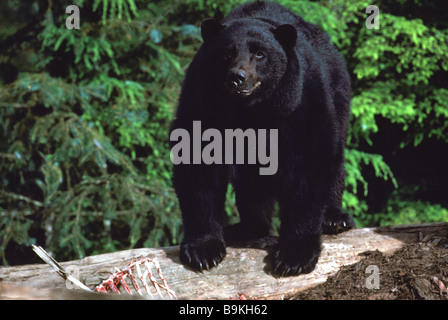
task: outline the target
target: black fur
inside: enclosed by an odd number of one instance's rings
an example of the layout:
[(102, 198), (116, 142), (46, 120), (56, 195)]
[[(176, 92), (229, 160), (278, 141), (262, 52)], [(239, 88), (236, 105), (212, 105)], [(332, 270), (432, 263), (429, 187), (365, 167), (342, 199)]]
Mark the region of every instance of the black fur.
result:
[[(246, 240), (268, 235), (271, 229), (271, 218), (275, 200), (279, 203), (281, 222), (279, 242), (271, 256), (272, 270), (277, 274), (285, 276), (313, 271), (321, 252), (321, 233), (337, 233), (353, 227), (353, 219), (341, 211), (341, 199), (344, 188), (344, 152), (350, 108), (350, 81), (343, 59), (331, 43), (329, 37), (315, 26), (277, 4), (258, 1), (238, 7), (220, 22), (209, 19), (203, 22), (202, 33), (205, 41), (191, 63), (185, 78), (176, 117), (171, 129), (184, 128), (192, 134), (192, 122), (200, 119), (203, 131), (207, 128), (278, 129), (278, 172), (273, 176), (260, 176), (257, 165), (183, 164), (175, 165), (173, 181), (178, 197), (183, 217), (185, 235), (181, 247), (180, 258), (183, 263), (195, 269), (210, 269), (225, 257), (225, 240)], [(234, 184), (237, 205), (241, 221), (223, 231), (222, 220), (226, 192), (229, 181)], [(241, 89), (253, 88), (258, 80), (261, 84), (250, 96), (243, 97), (228, 88), (235, 84), (230, 71), (236, 69), (244, 71), (248, 79)], [(260, 60), (253, 58), (256, 50)]]

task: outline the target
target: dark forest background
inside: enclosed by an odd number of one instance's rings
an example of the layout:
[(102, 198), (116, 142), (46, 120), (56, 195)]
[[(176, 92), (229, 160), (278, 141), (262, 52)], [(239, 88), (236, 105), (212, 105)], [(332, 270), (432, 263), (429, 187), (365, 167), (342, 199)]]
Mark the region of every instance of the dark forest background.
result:
[[(208, 17), (221, 18), (242, 1), (232, 0), (110, 0), (34, 1), (6, 0), (0, 2), (0, 252), (1, 264), (29, 263), (38, 261), (29, 246), (33, 243), (42, 245), (60, 261), (135, 247), (152, 247), (178, 244), (182, 237), (181, 220), (176, 197), (170, 182), (171, 168), (168, 144), (168, 127), (175, 109), (185, 70), (202, 41), (199, 27), (202, 20)], [(448, 22), (442, 1), (417, 0), (351, 1), (334, 0), (322, 1), (280, 0), (282, 4), (325, 30), (345, 57), (351, 74), (353, 91), (351, 126), (346, 154), (347, 176), (344, 209), (354, 215), (358, 227), (442, 221), (448, 221)], [(380, 8), (380, 29), (366, 29), (366, 7), (373, 4)], [(80, 29), (67, 29), (65, 8), (73, 4), (80, 8)], [(226, 209), (228, 223), (238, 220), (230, 187)]]

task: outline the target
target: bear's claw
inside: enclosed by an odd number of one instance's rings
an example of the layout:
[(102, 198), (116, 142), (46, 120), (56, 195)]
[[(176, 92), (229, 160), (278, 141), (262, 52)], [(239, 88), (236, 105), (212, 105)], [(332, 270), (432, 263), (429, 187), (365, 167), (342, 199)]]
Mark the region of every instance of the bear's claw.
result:
[(282, 244), (280, 243), (275, 246), (272, 256), (272, 270), (273, 274), (283, 277), (309, 273), (313, 271), (318, 261), (321, 249), (320, 248), (320, 239), (318, 238), (311, 241), (290, 241)]
[(193, 269), (198, 271), (209, 270), (214, 267), (222, 261), (226, 254), (226, 249), (223, 241), (219, 239), (213, 238), (203, 240), (197, 240), (193, 241), (183, 242), (180, 249), (180, 259), (183, 264), (188, 266)]

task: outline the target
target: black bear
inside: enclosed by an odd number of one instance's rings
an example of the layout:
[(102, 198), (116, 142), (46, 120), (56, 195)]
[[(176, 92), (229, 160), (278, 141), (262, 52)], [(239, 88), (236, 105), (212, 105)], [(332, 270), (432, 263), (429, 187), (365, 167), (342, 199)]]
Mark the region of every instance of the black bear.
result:
[[(171, 134), (178, 128), (194, 136), (193, 123), (200, 121), (202, 130), (212, 128), (224, 133), (226, 129), (277, 129), (276, 150), (278, 154), (278, 168), (274, 174), (260, 175), (259, 164), (217, 162), (208, 164), (189, 161), (191, 155), (184, 150), (187, 161), (174, 163), (173, 182), (182, 213), (184, 228), (184, 236), (179, 256), (182, 263), (196, 270), (208, 269), (218, 264), (226, 254), (225, 242), (232, 240), (249, 240), (270, 234), (272, 213), (277, 200), (281, 222), (278, 242), (270, 256), (273, 275), (288, 276), (311, 272), (314, 268), (321, 251), (321, 234), (342, 232), (354, 226), (352, 218), (340, 209), (344, 187), (344, 153), (350, 110), (350, 79), (343, 59), (331, 43), (329, 37), (317, 27), (276, 3), (258, 1), (245, 4), (235, 9), (221, 21), (207, 19), (202, 22), (201, 31), (204, 42), (189, 66), (183, 85), (176, 116), (172, 123)], [(229, 182), (233, 184), (240, 222), (224, 229), (222, 225), (226, 193)], [(182, 141), (191, 145), (193, 152), (198, 152), (192, 140)], [(171, 135), (172, 148), (177, 139)]]

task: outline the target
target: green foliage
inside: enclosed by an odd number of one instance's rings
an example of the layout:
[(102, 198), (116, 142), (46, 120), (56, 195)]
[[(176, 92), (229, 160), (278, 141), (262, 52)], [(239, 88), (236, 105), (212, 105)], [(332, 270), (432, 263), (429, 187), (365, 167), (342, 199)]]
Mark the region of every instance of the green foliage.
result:
[[(357, 39), (359, 44), (353, 55), (358, 62), (353, 71), (360, 82), (368, 84), (368, 88), (353, 99), (353, 112), (358, 121), (355, 122), (355, 136), (361, 136), (368, 141), (370, 133), (377, 132), (378, 128), (375, 123), (375, 116), (380, 115), (394, 123), (401, 124), (405, 132), (411, 127), (418, 129), (418, 133), (414, 135), (413, 141), (416, 146), (426, 137), (436, 136), (445, 139), (441, 133), (446, 127), (446, 99), (442, 104), (438, 103), (446, 93), (446, 89), (434, 85), (432, 79), (436, 72), (448, 71), (448, 29), (439, 30), (425, 26), (421, 20), (417, 19), (411, 20), (382, 13), (381, 18), (382, 28), (386, 28), (392, 32), (383, 32), (373, 35), (365, 29), (366, 34)], [(409, 139), (402, 144), (409, 143)], [(434, 117), (430, 114), (435, 111)], [(432, 121), (430, 126), (428, 120)]]
[(448, 209), (443, 207), (439, 204), (432, 204), (426, 201), (414, 200), (414, 195), (418, 188), (419, 187), (410, 185), (394, 191), (388, 204), (384, 212), (367, 217), (371, 222), (377, 225), (389, 225), (412, 224), (427, 222), (439, 222), (448, 221)]
[[(41, 241), (60, 260), (140, 246), (157, 246), (178, 244), (182, 236), (180, 213), (170, 180), (171, 172), (168, 143), (168, 130), (177, 102), (185, 70), (201, 43), (199, 22), (206, 17), (221, 18), (242, 1), (232, 0), (143, 1), (139, 0), (77, 0), (72, 3), (7, 0), (0, 5), (0, 238), (0, 256), (6, 264), (7, 260), (20, 261), (11, 251)], [(414, 199), (415, 190), (403, 197), (403, 187), (382, 154), (374, 153), (374, 136), (382, 131), (384, 120), (398, 128), (401, 134), (398, 148), (415, 147), (432, 138), (448, 144), (448, 92), (445, 81), (448, 69), (448, 28), (443, 19), (419, 15), (419, 8), (426, 5), (425, 1), (412, 1), (409, 17), (403, 15), (407, 7), (403, 1), (382, 1), (377, 4), (381, 10), (379, 30), (365, 28), (367, 1), (312, 1), (280, 0), (279, 2), (325, 30), (344, 55), (352, 75), (353, 98), (351, 123), (346, 153), (347, 189), (343, 198), (344, 209), (354, 214), (359, 226), (447, 220), (447, 210), (441, 205)], [(377, 180), (388, 180), (396, 188), (382, 214), (371, 215), (366, 198), (372, 181), (365, 173), (370, 169)], [(79, 5), (81, 13), (81, 30), (68, 30), (65, 26), (65, 7), (70, 4)], [(229, 188), (226, 209), (229, 223), (237, 221), (233, 190)]]
[[(29, 235), (32, 227), (45, 236), (45, 244), (60, 260), (139, 246), (159, 246), (177, 244), (181, 236), (181, 221), (175, 195), (171, 187), (169, 153), (167, 141), (169, 124), (179, 91), (185, 67), (194, 50), (190, 44), (199, 45), (196, 26), (190, 33), (166, 22), (159, 26), (155, 22), (159, 21), (157, 10), (169, 7), (168, 3), (161, 5), (149, 4), (143, 21), (136, 20), (137, 10), (135, 1), (78, 1), (81, 11), (81, 30), (69, 30), (65, 28), (64, 7), (43, 8), (40, 27), (36, 26), (31, 32), (32, 45), (17, 62), (8, 48), (0, 54), (0, 62), (11, 65), (19, 71), (17, 78), (0, 86), (1, 139), (0, 146), (0, 171), (5, 172), (0, 183), (0, 205), (2, 212), (0, 256), (5, 260), (5, 251), (11, 242), (27, 245), (37, 240)], [(158, 31), (162, 39), (154, 39)], [(171, 36), (164, 38), (163, 31)]]
[[(378, 119), (387, 119), (390, 123), (399, 125), (404, 134), (400, 146), (419, 145), (424, 139), (435, 138), (448, 142), (446, 133), (448, 105), (446, 83), (437, 79), (445, 77), (448, 70), (448, 28), (443, 30), (428, 26), (420, 19), (409, 19), (386, 12), (389, 5), (387, 1), (378, 3), (380, 10), (380, 30), (367, 29), (364, 24), (366, 17), (365, 8), (372, 3), (364, 1), (349, 2), (343, 1), (324, 1), (312, 2), (283, 0), (282, 3), (299, 13), (306, 19), (319, 25), (327, 32), (346, 58), (349, 70), (353, 72), (352, 85), (354, 91), (352, 103), (352, 118), (346, 155), (347, 169), (347, 189), (344, 195), (344, 208), (354, 214), (358, 225), (366, 225), (378, 222), (370, 220), (367, 204), (363, 199), (368, 194), (368, 183), (363, 174), (363, 169), (367, 166), (372, 166), (376, 177), (386, 180), (391, 180), (395, 188), (398, 188), (398, 183), (382, 156), (359, 150), (360, 146), (366, 144), (372, 146), (371, 136), (379, 131)], [(400, 213), (404, 207), (391, 206)], [(388, 210), (387, 216), (392, 216), (394, 211)], [(391, 218), (388, 221), (399, 221)], [(405, 6), (402, 2), (397, 6)]]
[(355, 218), (355, 222), (359, 225), (364, 225), (368, 217), (366, 214), (368, 207), (366, 203), (358, 194), (362, 192), (365, 197), (368, 193), (368, 183), (363, 176), (362, 171), (363, 166), (372, 166), (376, 177), (380, 177), (384, 180), (391, 180), (396, 189), (398, 186), (397, 182), (389, 166), (384, 161), (382, 156), (378, 154), (371, 154), (354, 149), (346, 149), (346, 191), (343, 196), (343, 205), (344, 209), (354, 214)]

